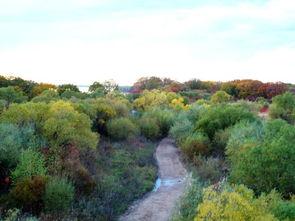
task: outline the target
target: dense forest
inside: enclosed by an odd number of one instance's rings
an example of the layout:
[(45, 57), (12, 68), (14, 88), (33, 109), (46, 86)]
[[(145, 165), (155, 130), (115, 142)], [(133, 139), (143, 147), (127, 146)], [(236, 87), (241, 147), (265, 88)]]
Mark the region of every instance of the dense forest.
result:
[(195, 79), (182, 83), (167, 78), (163, 79), (156, 77), (141, 78), (130, 88), (122, 88), (112, 81), (94, 82), (86, 93), (80, 91), (76, 85), (69, 84), (57, 85), (46, 83), (38, 83), (18, 78), (0, 76), (0, 220), (6, 221), (67, 220), (115, 220), (128, 209), (131, 204), (153, 189), (157, 176), (157, 165), (153, 155), (158, 142), (163, 138), (169, 137), (175, 140), (190, 176), (185, 192), (175, 209), (172, 221), (218, 221), (253, 220), (267, 221), (276, 220), (291, 221), (295, 219), (295, 85), (278, 82), (274, 83), (265, 83), (255, 80), (237, 80), (226, 82), (203, 81)]

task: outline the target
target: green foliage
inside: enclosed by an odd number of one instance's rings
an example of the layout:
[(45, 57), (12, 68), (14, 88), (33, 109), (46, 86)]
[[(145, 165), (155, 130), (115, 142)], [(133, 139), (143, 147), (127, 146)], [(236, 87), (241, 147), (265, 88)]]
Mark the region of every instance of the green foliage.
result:
[(134, 137), (134, 136), (138, 135), (139, 131), (137, 127), (130, 119), (126, 118), (117, 118), (108, 122), (107, 127), (108, 135), (109, 133), (110, 137), (116, 140), (124, 140), (130, 137)]
[(215, 133), (219, 130), (223, 130), (228, 127), (232, 126), (242, 120), (250, 120), (250, 121), (255, 119), (254, 115), (248, 111), (242, 108), (236, 107), (229, 105), (216, 105), (218, 106), (213, 106), (204, 111), (199, 121), (198, 121), (196, 126), (198, 130), (199, 130), (207, 134), (211, 141), (212, 139), (213, 141)]
[(70, 84), (62, 84), (64, 85), (59, 85), (57, 89), (57, 91), (59, 94), (60, 95), (63, 93), (68, 90), (75, 92), (80, 92), (78, 87), (76, 85)]
[(0, 99), (0, 116), (1, 114), (6, 108), (8, 104), (6, 100)]
[(214, 138), (213, 143), (211, 147), (211, 151), (218, 154), (219, 155), (224, 155), (225, 148), (227, 144), (229, 137), (231, 133), (231, 128), (225, 128), (227, 129), (217, 131), (214, 136)]
[(174, 123), (169, 132), (171, 136), (175, 139), (178, 144), (178, 145), (182, 145), (185, 139), (192, 133), (193, 129), (193, 125), (192, 121), (189, 120), (187, 115), (184, 113), (180, 113), (177, 117)]
[(259, 121), (250, 122), (246, 121), (241, 121), (241, 122), (235, 125), (230, 131), (230, 136), (227, 143), (226, 149), (226, 153), (229, 158), (232, 162), (234, 165), (235, 160), (239, 159), (235, 156), (240, 153), (243, 148), (247, 148), (249, 146), (258, 144), (263, 138), (264, 134), (264, 125)]
[(158, 139), (160, 135), (160, 127), (159, 127), (156, 119), (154, 118), (148, 117), (144, 117), (139, 120), (139, 124), (141, 132), (145, 137), (149, 139), (154, 140)]
[(85, 148), (96, 148), (98, 140), (98, 134), (91, 132), (91, 122), (88, 116), (84, 114), (76, 112), (70, 102), (59, 101), (51, 104), (48, 113), (48, 117), (44, 124), (43, 131), (45, 136), (50, 144), (54, 146), (64, 146), (70, 144), (74, 145), (82, 149)]
[(10, 194), (13, 198), (18, 206), (22, 208), (25, 211), (31, 212), (35, 214), (39, 214), (41, 211), (43, 207), (43, 202), (42, 198), (44, 194), (45, 190), (45, 186), (47, 181), (47, 178), (43, 176), (36, 176), (32, 177), (27, 177), (20, 181), (16, 183)]
[(24, 102), (28, 99), (24, 94), (22, 91), (17, 90), (13, 87), (9, 86), (10, 87), (0, 88), (0, 99), (3, 100), (7, 101), (8, 104), (13, 103), (20, 103)]
[(17, 127), (11, 124), (0, 124), (0, 163), (8, 168), (12, 168), (12, 167), (16, 166), (17, 163), (19, 159), (21, 148), (22, 150), (22, 145), (20, 134)]
[[(295, 150), (293, 145), (295, 141), (295, 128), (284, 121), (280, 120), (276, 120), (267, 123), (264, 128), (264, 134), (262, 139), (253, 142), (253, 139), (251, 135), (252, 131), (242, 134), (245, 138), (240, 141), (234, 142), (230, 141), (227, 153), (231, 162), (231, 167), (230, 180), (235, 183), (242, 183), (253, 189), (256, 193), (269, 192), (275, 188), (286, 197), (295, 193), (295, 172), (294, 168), (295, 160)], [(258, 139), (261, 134), (257, 134)], [(240, 146), (235, 146), (235, 142), (236, 144)], [(231, 137), (230, 140), (234, 140)]]
[(103, 169), (104, 173), (101, 177), (94, 195), (89, 197), (82, 198), (75, 206), (72, 212), (81, 220), (116, 220), (118, 215), (122, 214), (132, 202), (141, 197), (147, 192), (152, 190), (156, 179), (157, 171), (153, 156), (155, 145), (142, 143), (138, 141), (135, 143), (117, 143), (113, 145), (111, 153), (100, 153), (98, 163), (99, 163), (98, 167)]
[(202, 156), (196, 156), (193, 160), (193, 164), (195, 167), (196, 172), (199, 178), (204, 181), (207, 182), (212, 183), (216, 183), (221, 180), (222, 176), (224, 175), (224, 171), (223, 170), (225, 166), (225, 164), (220, 158), (216, 158), (212, 157), (213, 156), (207, 158)]
[(42, 143), (42, 141), (35, 134), (35, 132), (33, 128), (29, 126), (22, 127), (18, 127), (12, 124), (2, 124), (4, 123), (0, 124), (0, 164), (8, 168), (12, 168), (15, 167), (19, 159), (21, 151), (30, 147), (32, 148), (36, 148), (41, 147)]
[(270, 115), (273, 119), (278, 118), (284, 119), (285, 120), (290, 123), (295, 123), (295, 96), (293, 93), (287, 92), (283, 94), (275, 97), (274, 96), (272, 104), (270, 106)]
[(184, 194), (181, 198), (179, 203), (173, 216), (172, 221), (192, 221), (195, 216), (197, 212), (197, 208), (200, 203), (202, 202), (203, 194), (203, 189), (205, 185), (205, 184), (200, 181), (198, 177), (191, 177), (186, 187), (186, 190)]
[(54, 90), (46, 90), (44, 91), (40, 94), (32, 99), (31, 101), (37, 103), (37, 102), (41, 102), (50, 103), (52, 101), (57, 101), (59, 98), (59, 93)]
[(85, 99), (87, 96), (87, 94), (80, 92), (70, 90), (66, 90), (59, 96), (63, 99), (72, 99), (70, 98)]
[(8, 109), (4, 112), (2, 114), (0, 118), (0, 121), (6, 123), (11, 123), (17, 125), (21, 127), (25, 125), (33, 125), (36, 129), (36, 131), (41, 133), (41, 130), (44, 124), (45, 119), (47, 118), (48, 106), (47, 104), (43, 103), (38, 103), (26, 102), (28, 103), (18, 104), (14, 104), (10, 105)]
[(74, 190), (75, 192), (74, 186), (70, 182), (63, 178), (53, 178), (49, 180), (49, 181), (46, 185), (44, 197), (44, 202), (46, 211), (55, 212), (60, 212), (67, 211), (71, 205), (74, 199)]
[(102, 84), (99, 82), (94, 82), (93, 84), (89, 86), (89, 92), (98, 92), (98, 91), (102, 93), (103, 95), (104, 91), (104, 87), (103, 84)]
[(217, 103), (221, 103), (228, 102), (231, 100), (231, 96), (227, 93), (224, 91), (218, 91), (212, 95), (210, 101), (215, 104)]
[(207, 136), (201, 133), (197, 132), (195, 132), (187, 137), (181, 147), (181, 149), (183, 152), (188, 158), (188, 159), (192, 159), (196, 156), (202, 154), (200, 155), (204, 155), (208, 154), (209, 150), (210, 142)]
[(28, 150), (25, 150), (21, 153), (19, 162), (17, 166), (13, 172), (12, 173), (12, 178), (14, 182), (22, 181), (23, 179), (32, 177), (33, 176), (42, 176), (46, 175), (47, 171), (45, 166), (45, 162), (43, 157), (40, 153), (35, 151), (31, 149), (26, 149)]
[(280, 220), (289, 221), (295, 220), (295, 202), (287, 201), (278, 200), (275, 204), (272, 209), (272, 213)]
[(166, 137), (168, 134), (170, 129), (173, 124), (175, 117), (175, 113), (172, 111), (168, 109), (153, 108), (143, 114), (143, 118), (148, 117), (146, 118), (151, 118), (155, 119), (160, 129), (159, 137)]

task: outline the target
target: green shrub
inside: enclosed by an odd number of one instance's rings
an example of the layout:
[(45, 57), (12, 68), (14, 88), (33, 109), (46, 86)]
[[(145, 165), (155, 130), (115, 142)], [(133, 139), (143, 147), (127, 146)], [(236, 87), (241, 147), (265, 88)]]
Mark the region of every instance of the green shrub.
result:
[(50, 103), (52, 101), (58, 101), (56, 100), (60, 99), (59, 95), (55, 90), (49, 89), (51, 90), (46, 90), (44, 91), (39, 95), (33, 98), (31, 101), (35, 103), (41, 102)]
[(260, 121), (249, 122), (247, 121), (241, 121), (241, 122), (235, 125), (230, 131), (230, 135), (227, 144), (226, 149), (226, 153), (227, 155), (230, 159), (233, 164), (236, 159), (239, 159), (235, 156), (240, 153), (243, 148), (247, 148), (247, 147), (255, 145), (261, 142), (264, 136), (264, 124)]
[(15, 89), (14, 87), (10, 86), (8, 87), (4, 87), (0, 88), (0, 99), (8, 102), (8, 104), (13, 103), (21, 103), (27, 101), (27, 96), (25, 96), (23, 92)]
[(4, 111), (7, 106), (7, 101), (2, 99), (0, 99), (0, 114)]
[(223, 130), (231, 126), (232, 126), (242, 120), (247, 120), (252, 121), (255, 119), (254, 115), (250, 112), (244, 109), (239, 107), (235, 107), (231, 105), (216, 105), (218, 106), (213, 106), (204, 111), (196, 125), (197, 129), (205, 133), (212, 141), (214, 138), (215, 133), (219, 130)]
[(168, 109), (153, 108), (143, 114), (143, 117), (147, 117), (154, 118), (156, 121), (160, 129), (160, 137), (166, 137), (168, 134), (170, 129), (173, 124), (175, 117), (175, 113)]
[(186, 115), (182, 114), (180, 114), (175, 121), (175, 122), (173, 125), (170, 130), (170, 134), (176, 141), (178, 145), (182, 145), (182, 144), (187, 136), (188, 137), (192, 132), (193, 130), (193, 125)]
[(153, 140), (155, 140), (159, 138), (161, 134), (160, 133), (160, 129), (157, 123), (156, 119), (149, 117), (144, 117), (139, 120), (140, 129), (142, 134), (143, 135), (147, 138)]
[(43, 198), (42, 200), (45, 191), (45, 187), (47, 180), (47, 178), (43, 176), (35, 176), (33, 177), (29, 177), (17, 182), (11, 192), (11, 194), (13, 198), (16, 202), (19, 207), (21, 207), (24, 211), (31, 212), (35, 214), (39, 214), (43, 208)]
[(273, 98), (272, 103), (270, 106), (270, 116), (275, 119), (276, 118), (280, 118), (285, 120), (290, 123), (294, 123), (295, 121), (295, 96), (293, 93), (287, 92), (285, 93), (277, 96)]
[(45, 145), (45, 141), (39, 137), (35, 134), (36, 132), (32, 126), (28, 126), (18, 127), (12, 124), (4, 123), (0, 123), (0, 161), (1, 165), (7, 168), (11, 169), (15, 167), (19, 159), (21, 151), (29, 148), (30, 147), (34, 149), (39, 148)]
[(63, 178), (52, 178), (46, 185), (44, 199), (45, 207), (46, 211), (51, 212), (58, 212), (67, 211), (71, 205), (73, 201), (74, 197), (74, 188), (72, 184), (70, 182)]
[(230, 95), (224, 91), (218, 91), (212, 95), (210, 100), (211, 102), (216, 104), (219, 103), (229, 102), (232, 99)]
[(0, 163), (4, 166), (8, 168), (12, 168), (12, 167), (16, 166), (17, 163), (19, 159), (20, 154), (22, 147), (22, 143), (20, 133), (17, 127), (11, 124), (0, 124)]
[(225, 128), (227, 129), (217, 131), (214, 136), (214, 138), (211, 150), (212, 151), (216, 154), (220, 155), (224, 155), (225, 148), (227, 144), (228, 140), (230, 136), (231, 130), (231, 128)]
[(210, 157), (206, 158), (201, 156), (196, 156), (193, 160), (193, 164), (195, 167), (198, 177), (204, 181), (211, 183), (216, 183), (221, 180), (221, 179), (223, 175), (223, 170), (225, 167), (224, 163), (221, 159), (217, 158)]
[(126, 118), (117, 118), (108, 122), (107, 127), (108, 135), (109, 133), (110, 137), (116, 140), (122, 140), (138, 135), (139, 131), (137, 127), (130, 119)]
[(177, 206), (171, 221), (192, 221), (195, 216), (197, 212), (197, 208), (200, 203), (202, 202), (203, 194), (203, 189), (206, 185), (200, 181), (198, 177), (191, 177), (189, 180), (187, 185), (185, 191), (184, 195), (181, 198)]
[(204, 155), (208, 154), (209, 150), (210, 142), (207, 136), (203, 134), (197, 132), (188, 136), (181, 147), (181, 149), (186, 156), (187, 157), (192, 160), (195, 156), (200, 155)]
[(26, 178), (29, 178), (33, 176), (42, 176), (46, 175), (46, 171), (45, 162), (43, 157), (40, 153), (35, 151), (31, 149), (27, 149), (22, 152), (20, 156), (20, 160), (16, 168), (15, 169), (12, 173), (12, 178), (14, 182), (17, 182), (22, 180)]
[(289, 221), (295, 220), (295, 202), (288, 201), (284, 201), (280, 200), (281, 201), (276, 202), (275, 206), (271, 210), (274, 215), (280, 220)]
[(295, 172), (294, 168), (295, 160), (295, 150), (294, 146), (295, 140), (295, 127), (288, 124), (284, 121), (280, 120), (275, 120), (267, 123), (264, 128), (265, 135), (263, 137), (260, 141), (252, 142), (251, 139), (244, 142), (234, 150), (229, 149), (228, 152), (231, 163), (231, 167), (230, 180), (235, 183), (239, 183), (244, 184), (251, 188), (257, 193), (268, 192), (275, 188), (286, 197), (295, 193)]
[(52, 146), (63, 146), (71, 144), (76, 146), (81, 149), (91, 148), (96, 149), (99, 138), (99, 135), (91, 131), (91, 122), (88, 116), (80, 113), (76, 111), (71, 103), (63, 101), (59, 101), (51, 104), (47, 116), (48, 117), (44, 123), (43, 132), (44, 135)]

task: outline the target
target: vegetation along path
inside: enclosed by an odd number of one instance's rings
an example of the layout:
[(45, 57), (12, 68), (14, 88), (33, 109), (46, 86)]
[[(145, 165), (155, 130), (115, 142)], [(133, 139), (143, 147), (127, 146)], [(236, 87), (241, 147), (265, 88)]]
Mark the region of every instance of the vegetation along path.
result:
[(174, 208), (178, 200), (182, 194), (184, 190), (186, 178), (187, 173), (183, 165), (180, 160), (179, 154), (179, 150), (174, 146), (172, 140), (165, 138), (161, 142), (157, 148), (155, 155), (159, 168), (159, 177), (156, 183), (153, 191), (146, 195), (146, 197), (140, 200), (135, 202), (129, 209), (126, 214), (122, 216), (119, 220), (122, 221), (167, 221), (171, 216)]

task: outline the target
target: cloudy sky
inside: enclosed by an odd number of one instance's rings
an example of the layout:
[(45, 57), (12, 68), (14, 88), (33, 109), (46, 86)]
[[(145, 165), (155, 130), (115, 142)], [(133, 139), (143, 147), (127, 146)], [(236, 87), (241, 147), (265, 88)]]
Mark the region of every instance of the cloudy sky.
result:
[(196, 78), (204, 80), (228, 80), (240, 78), (250, 78), (265, 81), (272, 81), (295, 82), (295, 0), (156, 0), (0, 0), (0, 74), (15, 75), (40, 82), (88, 84), (96, 80), (102, 81), (109, 79), (113, 79), (122, 85), (129, 85), (141, 76), (151, 76), (168, 77), (181, 81)]

